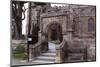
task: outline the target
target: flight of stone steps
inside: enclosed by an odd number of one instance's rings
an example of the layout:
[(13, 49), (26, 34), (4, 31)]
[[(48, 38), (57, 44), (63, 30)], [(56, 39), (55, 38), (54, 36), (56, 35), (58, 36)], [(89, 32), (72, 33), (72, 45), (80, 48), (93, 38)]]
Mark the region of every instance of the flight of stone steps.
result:
[(34, 65), (35, 64), (42, 64), (51, 63), (55, 63), (56, 55), (55, 44), (51, 43), (49, 43), (49, 50), (47, 52), (43, 53), (39, 56), (35, 58), (36, 59), (32, 61)]
[(55, 63), (56, 53), (53, 51), (49, 51), (51, 50), (47, 51), (46, 53), (43, 53), (39, 56), (35, 58), (35, 60), (31, 61), (35, 64), (40, 64), (51, 63)]

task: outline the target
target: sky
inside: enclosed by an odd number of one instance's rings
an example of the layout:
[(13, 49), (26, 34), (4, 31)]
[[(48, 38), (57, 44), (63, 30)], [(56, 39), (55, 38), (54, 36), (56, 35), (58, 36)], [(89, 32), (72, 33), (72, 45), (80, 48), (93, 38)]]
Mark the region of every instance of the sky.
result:
[[(25, 18), (22, 22), (22, 34), (26, 34), (26, 30), (27, 18), (27, 11), (29, 10), (26, 10), (25, 13)], [(28, 8), (28, 3), (24, 4), (25, 6), (25, 8)], [(22, 16), (23, 18), (23, 15)]]

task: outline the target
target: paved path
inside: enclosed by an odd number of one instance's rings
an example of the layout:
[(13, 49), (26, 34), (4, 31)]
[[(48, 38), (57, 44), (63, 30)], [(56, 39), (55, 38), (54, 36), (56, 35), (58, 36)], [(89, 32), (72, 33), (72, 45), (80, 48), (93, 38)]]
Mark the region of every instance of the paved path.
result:
[(49, 50), (54, 51), (56, 51), (55, 44), (50, 42), (48, 43), (49, 49)]

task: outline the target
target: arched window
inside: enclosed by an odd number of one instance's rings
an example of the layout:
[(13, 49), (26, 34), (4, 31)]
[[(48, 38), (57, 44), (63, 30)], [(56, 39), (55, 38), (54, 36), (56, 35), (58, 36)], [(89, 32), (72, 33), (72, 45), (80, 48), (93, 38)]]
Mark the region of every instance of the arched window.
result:
[(95, 29), (93, 28), (95, 27), (94, 20), (93, 18), (89, 18), (88, 21), (88, 32), (94, 32)]

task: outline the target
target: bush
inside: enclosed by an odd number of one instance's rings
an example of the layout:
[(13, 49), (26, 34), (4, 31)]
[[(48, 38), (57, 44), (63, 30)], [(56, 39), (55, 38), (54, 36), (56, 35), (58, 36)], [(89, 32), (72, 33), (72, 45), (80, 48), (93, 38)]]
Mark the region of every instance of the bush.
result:
[(18, 45), (13, 51), (13, 57), (17, 59), (25, 60), (27, 57), (28, 56), (24, 53), (26, 53), (25, 48), (23, 45)]
[(22, 60), (25, 60), (27, 57), (28, 56), (24, 53), (20, 53), (22, 54), (13, 54), (14, 58)]
[(18, 45), (14, 51), (12, 52), (15, 54), (25, 53), (25, 47), (22, 45)]

